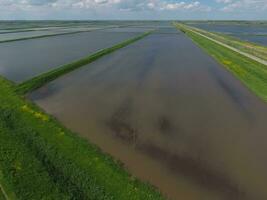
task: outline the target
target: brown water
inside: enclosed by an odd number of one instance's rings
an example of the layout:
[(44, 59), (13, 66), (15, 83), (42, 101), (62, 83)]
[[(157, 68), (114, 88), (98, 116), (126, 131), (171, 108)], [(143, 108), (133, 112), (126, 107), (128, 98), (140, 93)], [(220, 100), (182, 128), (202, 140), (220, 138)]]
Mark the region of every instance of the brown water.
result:
[(267, 144), (267, 106), (247, 90), (243, 85), (181, 33), (174, 34), (172, 30), (164, 29), (78, 70), (68, 74), (50, 83), (46, 86), (34, 92), (30, 96), (37, 104), (56, 117), (68, 127), (98, 145), (104, 150), (123, 162), (125, 166), (132, 174), (157, 186), (164, 194), (172, 199), (199, 200), (215, 200), (219, 199), (232, 200), (242, 199), (267, 200), (267, 160), (266, 156)]

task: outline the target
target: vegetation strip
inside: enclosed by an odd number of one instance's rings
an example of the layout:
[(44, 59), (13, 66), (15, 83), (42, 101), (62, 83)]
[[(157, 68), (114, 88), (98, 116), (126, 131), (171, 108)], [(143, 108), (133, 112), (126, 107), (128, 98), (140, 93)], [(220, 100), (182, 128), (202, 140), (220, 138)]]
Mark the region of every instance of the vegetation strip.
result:
[(77, 199), (81, 200), (85, 199), (110, 200), (118, 199), (137, 200), (159, 200), (164, 199), (158, 191), (151, 186), (142, 182), (130, 175), (122, 168), (120, 163), (114, 160), (109, 156), (103, 153), (96, 147), (61, 125), (57, 120), (41, 111), (37, 106), (26, 100), (15, 92), (15, 86), (8, 81), (0, 77), (0, 137), (0, 169), (3, 173), (1, 180), (5, 182), (20, 200), (37, 199)]
[[(182, 26), (186, 29), (191, 31), (192, 32), (208, 39), (225, 47), (242, 55), (247, 57), (260, 63), (267, 66), (267, 61), (262, 59), (258, 57), (245, 52), (241, 51), (238, 49), (234, 47), (217, 40), (217, 39), (212, 38), (206, 34), (205, 35), (202, 33), (198, 31), (201, 29), (198, 29), (191, 27), (183, 25), (179, 25), (177, 26)], [(215, 35), (215, 34), (207, 32), (206, 30), (204, 33), (208, 33), (208, 35)]]
[[(117, 28), (118, 27), (109, 27), (107, 28), (100, 28), (88, 30), (76, 31), (68, 32), (60, 33), (50, 34), (35, 36), (30, 37), (26, 37), (14, 39), (3, 40), (1, 41), (0, 39), (0, 43), (14, 42), (17, 41), (26, 40), (35, 39), (49, 37), (63, 35), (75, 34), (79, 33), (88, 32), (99, 30), (101, 30), (113, 28)], [(118, 28), (121, 27), (127, 27), (125, 26), (119, 26)]]
[[(16, 198), (15, 194), (13, 193), (15, 192), (12, 192), (6, 183), (3, 177), (3, 173), (1, 169), (2, 169), (1, 165), (0, 163), (0, 200), (15, 200)], [(2, 153), (1, 148), (0, 149), (0, 153)], [(1, 164), (1, 159), (0, 158), (0, 162)]]
[[(219, 41), (230, 46), (235, 48), (239, 50), (250, 54), (260, 58), (266, 61), (267, 61), (267, 46), (261, 45), (260, 44), (244, 40), (243, 40), (239, 38), (235, 35), (231, 34), (226, 34), (218, 32), (210, 32), (203, 29), (198, 28), (190, 26), (190, 29), (193, 29), (202, 34), (209, 37)], [(260, 34), (242, 33), (238, 33), (238, 35), (243, 35), (260, 36), (264, 36), (264, 34)], [(231, 22), (227, 22), (228, 25), (233, 23)], [(249, 24), (253, 24), (253, 22), (249, 22)], [(186, 24), (190, 24), (191, 23), (185, 22)], [(244, 25), (240, 25), (241, 27)], [(264, 24), (263, 22), (262, 26)], [(218, 23), (217, 21), (216, 24)]]
[(139, 40), (150, 34), (151, 34), (152, 31), (150, 31), (131, 39), (125, 41), (109, 48), (103, 49), (93, 54), (76, 61), (73, 62), (62, 66), (33, 78), (22, 83), (17, 86), (17, 92), (20, 94), (24, 94), (32, 91), (55, 79), (63, 75), (80, 67), (90, 63), (100, 58), (101, 57), (111, 53), (130, 44)]
[[(60, 193), (58, 189), (52, 180), (49, 175), (45, 170), (41, 163), (29, 150), (26, 145), (22, 143), (17, 136), (20, 129), (16, 130), (12, 128), (13, 124), (12, 120), (14, 114), (11, 112), (15, 111), (12, 108), (1, 105), (0, 115), (0, 134), (1, 138), (0, 145), (1, 143), (0, 152), (0, 169), (2, 172), (1, 177), (1, 181), (2, 185), (9, 186), (8, 190), (16, 194), (19, 198), (17, 199), (43, 199), (44, 195), (46, 195), (47, 199), (52, 199), (65, 198), (66, 196)], [(14, 194), (12, 198), (9, 192), (7, 195), (10, 199), (16, 199)], [(2, 95), (0, 98), (2, 103)], [(7, 187), (5, 187), (6, 192)]]
[[(252, 42), (246, 41), (231, 35), (227, 35), (222, 33), (210, 33), (210, 37), (229, 45), (237, 49), (247, 53), (255, 56), (266, 61), (267, 61), (267, 46), (257, 44)], [(250, 34), (255, 36), (257, 34)]]
[(266, 102), (267, 102), (267, 70), (266, 66), (245, 56), (230, 49), (196, 33), (193, 31), (177, 24), (176, 23), (177, 28), (178, 28), (188, 36), (197, 44), (220, 63), (222, 64), (232, 73), (239, 79), (252, 91), (258, 96)]
[(28, 29), (30, 30), (22, 30), (12, 31), (0, 32), (0, 37), (1, 35), (2, 34), (14, 33), (18, 33), (29, 32), (40, 31), (38, 30), (32, 30)]
[(82, 31), (66, 32), (64, 33), (50, 34), (37, 36), (27, 37), (20, 38), (7, 40), (0, 41), (0, 43), (12, 42), (24, 40), (36, 39), (41, 38), (56, 36), (63, 35), (75, 34), (85, 32), (90, 32), (94, 30), (85, 30), (87, 31)]

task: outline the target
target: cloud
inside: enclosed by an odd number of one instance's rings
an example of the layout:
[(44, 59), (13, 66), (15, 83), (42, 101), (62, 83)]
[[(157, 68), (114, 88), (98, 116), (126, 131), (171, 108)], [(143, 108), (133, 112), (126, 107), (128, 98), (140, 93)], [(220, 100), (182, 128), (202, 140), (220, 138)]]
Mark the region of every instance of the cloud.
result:
[(36, 7), (50, 5), (56, 2), (58, 0), (0, 0), (0, 8), (3, 9), (25, 9), (36, 6)]
[(58, 0), (30, 0), (28, 3), (31, 5), (37, 5), (35, 6), (42, 5), (46, 5), (51, 4), (56, 2)]
[(227, 4), (232, 2), (232, 0), (216, 0), (217, 3), (222, 3)]
[(100, 10), (103, 8), (108, 8), (117, 9), (118, 11), (122, 10), (127, 11), (163, 11), (168, 10), (166, 11), (186, 10), (191, 11), (195, 10), (204, 11), (209, 11), (210, 7), (202, 5), (199, 1), (186, 2), (175, 0), (177, 1), (161, 0), (0, 0), (0, 5), (3, 9), (7, 8), (18, 9), (32, 9), (40, 7), (50, 7), (60, 9), (58, 8), (81, 9), (89, 9)]
[(185, 9), (185, 10), (197, 8), (200, 6), (200, 2), (197, 1), (189, 3), (186, 3), (182, 1), (183, 2), (175, 3), (163, 3), (161, 7), (161, 9), (166, 10), (172, 10)]
[(188, 10), (195, 10), (208, 11), (211, 9), (207, 6), (204, 6), (199, 3), (201, 2), (195, 1), (189, 2), (187, 3), (183, 1), (177, 1), (173, 2), (161, 0), (125, 0), (120, 2), (116, 5), (121, 9), (132, 10), (144, 10), (163, 11), (169, 11)]
[(255, 11), (253, 12), (262, 11), (266, 11), (267, 9), (267, 0), (234, 0), (215, 0), (219, 3), (222, 3), (227, 4), (220, 9), (221, 10), (225, 12), (242, 12)]

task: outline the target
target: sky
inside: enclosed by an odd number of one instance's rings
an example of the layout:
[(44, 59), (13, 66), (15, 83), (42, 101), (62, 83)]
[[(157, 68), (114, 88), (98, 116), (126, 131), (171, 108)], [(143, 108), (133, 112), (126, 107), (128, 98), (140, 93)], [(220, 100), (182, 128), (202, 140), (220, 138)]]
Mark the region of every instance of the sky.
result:
[(188, 19), (195, 20), (195, 19), (202, 20), (210, 19), (217, 20), (267, 20), (267, 0), (0, 0), (0, 20), (44, 20), (48, 19), (71, 20), (75, 19), (76, 20), (184, 20)]

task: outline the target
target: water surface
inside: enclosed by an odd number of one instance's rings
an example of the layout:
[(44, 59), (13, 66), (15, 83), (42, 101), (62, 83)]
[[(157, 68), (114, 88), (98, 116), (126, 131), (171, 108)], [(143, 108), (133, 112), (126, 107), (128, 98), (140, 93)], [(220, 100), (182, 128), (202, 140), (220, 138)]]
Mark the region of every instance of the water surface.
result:
[(91, 32), (80, 33), (56, 36), (45, 38), (35, 39), (4, 43), (0, 44), (0, 74), (13, 81), (17, 82), (21, 82), (39, 74), (45, 72), (62, 65), (84, 57), (104, 48), (110, 47), (116, 44), (141, 34), (142, 33), (106, 32), (95, 31)]
[(57, 118), (66, 126), (99, 146), (106, 152), (121, 160), (132, 174), (157, 186), (164, 194), (172, 199), (201, 200), (267, 200), (267, 170), (266, 146), (267, 132), (267, 106), (251, 93), (237, 80), (222, 67), (200, 49), (189, 39), (181, 33), (170, 29), (162, 30), (82, 68), (66, 75), (33, 92), (30, 96), (38, 105)]

